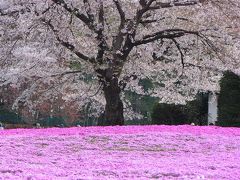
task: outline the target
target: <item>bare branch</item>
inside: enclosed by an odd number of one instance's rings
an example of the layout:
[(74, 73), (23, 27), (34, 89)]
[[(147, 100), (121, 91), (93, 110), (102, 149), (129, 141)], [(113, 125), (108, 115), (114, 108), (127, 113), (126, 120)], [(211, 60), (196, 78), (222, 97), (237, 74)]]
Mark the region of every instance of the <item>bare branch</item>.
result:
[(79, 9), (70, 7), (64, 0), (51, 0), (55, 3), (63, 7), (65, 10), (74, 15), (79, 19), (86, 25), (90, 28), (88, 29), (94, 30), (94, 26), (92, 20), (88, 17), (82, 13), (81, 13)]
[(151, 20), (140, 20), (140, 23), (144, 25), (152, 23), (159, 21), (155, 19)]
[(123, 26), (126, 20), (125, 18), (125, 14), (119, 1), (117, 0), (113, 0), (117, 8), (119, 15), (120, 15), (121, 23), (120, 27), (124, 27)]
[(93, 15), (89, 1), (90, 0), (83, 0), (83, 1), (85, 5), (85, 9), (87, 14), (90, 21), (93, 22), (94, 20), (94, 15)]
[(83, 72), (81, 70), (77, 70), (75, 71), (68, 71), (56, 74), (51, 75), (51, 77), (62, 76), (70, 74), (74, 74), (81, 73)]
[(172, 40), (176, 46), (179, 52), (180, 52), (181, 60), (182, 67), (184, 70), (184, 55), (182, 51), (179, 43), (173, 38)]
[(19, 14), (19, 13), (23, 14), (27, 12), (30, 12), (30, 9), (28, 7), (24, 7), (24, 8), (18, 10), (14, 10), (12, 11), (0, 9), (0, 16), (15, 16)]
[(199, 0), (188, 0), (184, 1), (176, 0), (175, 1), (167, 2), (157, 2), (155, 6), (150, 7), (149, 9), (153, 10), (155, 9), (170, 8), (176, 6), (188, 6), (195, 5), (199, 3)]
[(143, 44), (147, 44), (148, 43), (153, 42), (160, 39), (171, 39), (181, 37), (185, 35), (187, 35), (191, 34), (199, 36), (199, 33), (195, 31), (189, 31), (181, 29), (169, 29), (161, 31), (148, 35), (144, 36), (141, 40), (134, 41), (136, 42), (132, 44), (135, 46), (138, 46)]
[(51, 22), (52, 21), (46, 21), (45, 19), (41, 20), (50, 27), (50, 28), (53, 32), (58, 42), (63, 46), (72, 52), (80, 58), (86, 61), (91, 63), (95, 63), (95, 58), (90, 58), (82, 53), (76, 50), (75, 46), (73, 45), (69, 42), (65, 41), (61, 39), (58, 33), (58, 29), (57, 31), (54, 26)]
[(140, 0), (139, 2), (142, 7), (142, 9), (138, 10), (136, 16), (136, 20), (137, 24), (140, 23), (141, 20), (143, 15), (144, 15), (144, 13), (148, 11), (149, 9), (150, 11), (150, 6), (153, 5), (151, 4), (157, 0), (149, 0), (149, 2), (146, 2), (146, 0)]

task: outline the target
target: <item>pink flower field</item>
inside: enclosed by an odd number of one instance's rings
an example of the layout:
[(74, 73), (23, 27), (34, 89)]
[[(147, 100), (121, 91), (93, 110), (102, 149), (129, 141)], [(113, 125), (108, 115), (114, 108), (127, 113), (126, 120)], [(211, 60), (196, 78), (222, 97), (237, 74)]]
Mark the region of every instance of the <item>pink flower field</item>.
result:
[(224, 179), (235, 180), (240, 179), (240, 129), (236, 128), (205, 127), (191, 126), (133, 126), (119, 127), (112, 127), (66, 128), (34, 129), (0, 130), (0, 179), (78, 179), (166, 179)]

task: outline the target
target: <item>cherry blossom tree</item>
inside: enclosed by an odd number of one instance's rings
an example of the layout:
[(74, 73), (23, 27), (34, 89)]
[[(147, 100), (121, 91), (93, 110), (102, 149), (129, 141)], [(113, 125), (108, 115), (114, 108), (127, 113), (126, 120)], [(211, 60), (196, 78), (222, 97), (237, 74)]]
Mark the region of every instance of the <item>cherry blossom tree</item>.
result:
[[(81, 107), (90, 102), (98, 110), (103, 111), (102, 115), (103, 125), (124, 125), (124, 111), (129, 117), (130, 105), (124, 95), (125, 90), (135, 91), (139, 94), (147, 94), (153, 96), (160, 97), (161, 101), (182, 103), (186, 100), (193, 97), (198, 91), (218, 91), (218, 82), (223, 71), (230, 70), (239, 73), (239, 10), (240, 4), (238, 0), (212, 0), (87, 0), (47, 0), (43, 1), (37, 0), (14, 0), (6, 2), (0, 0), (1, 30), (1, 84), (5, 85), (9, 83), (16, 87), (24, 81), (31, 85), (16, 99), (15, 107), (21, 98), (33, 108), (37, 102), (28, 101), (33, 93), (38, 93), (49, 99), (59, 93), (63, 95), (67, 101), (77, 101)], [(149, 80), (153, 85), (146, 91), (138, 84), (141, 79)], [(42, 96), (41, 101), (45, 101)]]

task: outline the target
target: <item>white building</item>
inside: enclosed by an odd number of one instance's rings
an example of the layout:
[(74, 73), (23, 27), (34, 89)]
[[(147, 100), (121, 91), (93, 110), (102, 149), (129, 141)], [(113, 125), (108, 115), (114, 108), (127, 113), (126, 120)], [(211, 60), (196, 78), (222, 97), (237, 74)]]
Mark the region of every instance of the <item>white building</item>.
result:
[(208, 125), (215, 125), (216, 122), (218, 118), (218, 97), (216, 93), (211, 93), (213, 92), (209, 93), (208, 100)]

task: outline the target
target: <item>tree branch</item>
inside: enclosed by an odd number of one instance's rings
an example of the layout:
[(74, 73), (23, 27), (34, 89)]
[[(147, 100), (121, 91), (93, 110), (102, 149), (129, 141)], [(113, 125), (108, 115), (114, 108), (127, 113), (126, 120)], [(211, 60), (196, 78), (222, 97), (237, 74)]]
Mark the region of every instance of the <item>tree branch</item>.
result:
[(26, 7), (18, 10), (14, 10), (12, 11), (0, 9), (0, 16), (14, 16), (19, 14), (19, 13), (23, 14), (27, 12), (30, 12), (30, 9)]
[(51, 0), (58, 5), (62, 6), (65, 10), (72, 14), (79, 19), (86, 25), (90, 28), (89, 29), (93, 30), (95, 29), (91, 18), (88, 17), (82, 13), (81, 13), (79, 9), (70, 7), (64, 0)]
[(207, 66), (203, 66), (190, 63), (184, 63), (184, 66), (187, 67), (191, 67), (198, 68), (203, 70), (207, 70), (219, 73), (223, 73), (226, 71), (216, 68)]
[(181, 37), (185, 35), (191, 34), (199, 36), (199, 33), (195, 31), (189, 31), (181, 29), (169, 29), (161, 31), (148, 35), (144, 36), (141, 40), (134, 41), (136, 42), (132, 44), (135, 46), (138, 46), (143, 44), (147, 44), (148, 43), (153, 42), (160, 39), (171, 39)]
[(117, 0), (113, 0), (115, 4), (119, 14), (120, 15), (121, 23), (120, 27), (123, 27), (125, 23), (126, 19), (125, 18), (125, 14), (119, 1)]
[(102, 63), (102, 59), (106, 49), (108, 49), (108, 46), (104, 36), (104, 29), (105, 25), (104, 18), (104, 11), (103, 2), (102, 0), (99, 2), (99, 6), (98, 21), (100, 22), (98, 22), (100, 26), (99, 27), (97, 30), (97, 40), (99, 41), (98, 46), (98, 50), (97, 59), (100, 64)]
[(137, 75), (133, 74), (132, 75), (128, 75), (124, 77), (123, 78), (120, 82), (119, 80), (119, 85), (122, 90), (124, 90), (128, 82), (132, 80), (136, 80), (137, 79)]
[(173, 38), (172, 40), (176, 46), (179, 52), (180, 52), (181, 60), (182, 67), (184, 70), (184, 55), (182, 51), (179, 43)]
[(147, 20), (140, 20), (140, 23), (144, 25), (157, 22), (159, 20), (155, 19), (151, 20), (145, 19)]
[(81, 73), (83, 72), (81, 70), (78, 70), (74, 71), (68, 71), (57, 74), (50, 75), (52, 76), (50, 77), (62, 76), (70, 74), (74, 74)]
[(46, 21), (45, 19), (41, 20), (50, 27), (50, 28), (53, 32), (58, 42), (63, 46), (72, 52), (80, 58), (86, 61), (91, 63), (95, 63), (95, 58), (90, 58), (82, 53), (76, 50), (75, 46), (70, 43), (70, 42), (62, 40), (59, 35), (58, 33), (58, 29), (57, 31), (54, 26), (51, 22), (52, 21)]
[(89, 0), (83, 0), (85, 7), (86, 12), (91, 23), (92, 22), (94, 21), (94, 16), (91, 9), (91, 4), (90, 6)]
[(157, 0), (149, 0), (147, 3), (146, 0), (139, 0), (139, 2), (142, 7), (142, 9), (138, 10), (136, 16), (136, 20), (137, 24), (140, 23), (141, 20), (143, 15), (145, 14), (143, 13), (146, 13), (149, 9), (150, 11), (150, 6), (153, 5), (151, 4)]
[(173, 1), (164, 3), (166, 2), (157, 2), (155, 6), (149, 7), (150, 10), (159, 9), (166, 8), (170, 8), (176, 6), (188, 6), (195, 5), (199, 3), (199, 0), (186, 0), (184, 1), (177, 0)]

